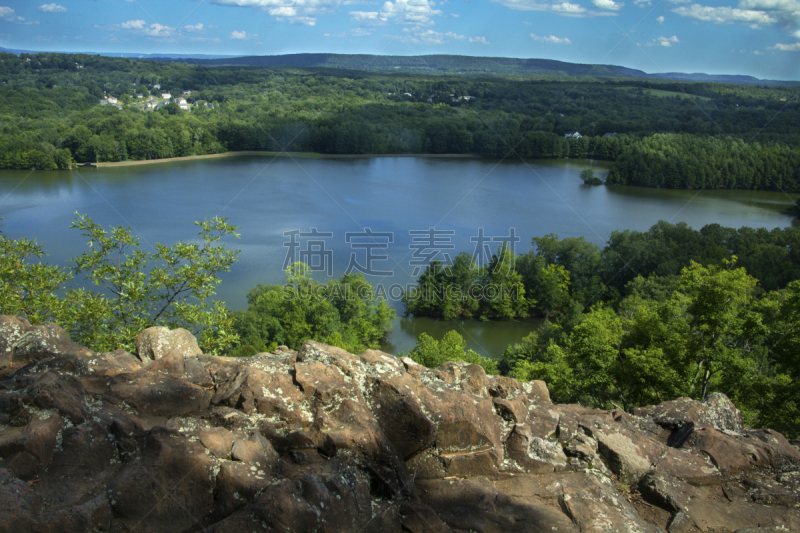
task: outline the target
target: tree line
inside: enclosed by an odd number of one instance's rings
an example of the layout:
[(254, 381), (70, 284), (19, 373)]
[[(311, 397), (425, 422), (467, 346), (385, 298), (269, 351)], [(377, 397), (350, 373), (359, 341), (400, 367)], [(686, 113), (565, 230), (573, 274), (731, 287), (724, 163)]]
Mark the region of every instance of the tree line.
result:
[[(68, 169), (76, 163), (156, 159), (233, 151), (306, 151), (327, 154), (473, 153), (488, 157), (533, 159), (591, 158), (615, 161), (608, 183), (669, 187), (704, 187), (798, 190), (796, 171), (800, 137), (795, 126), (800, 118), (796, 88), (604, 78), (567, 78), (555, 76), (443, 76), (357, 72), (320, 68), (258, 67), (217, 67), (76, 54), (0, 54), (0, 168)], [(145, 112), (135, 95), (165, 92), (175, 95), (189, 89), (189, 101), (199, 104), (187, 112), (172, 104)], [(117, 96), (124, 109), (98, 105), (103, 96)], [(567, 140), (564, 133), (577, 130), (585, 137)]]

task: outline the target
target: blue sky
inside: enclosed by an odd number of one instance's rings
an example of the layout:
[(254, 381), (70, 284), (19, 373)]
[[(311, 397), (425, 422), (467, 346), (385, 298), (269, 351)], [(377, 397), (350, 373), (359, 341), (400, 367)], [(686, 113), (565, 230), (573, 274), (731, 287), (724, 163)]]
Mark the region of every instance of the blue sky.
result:
[(359, 53), (391, 55), (445, 54), (557, 59), (569, 62), (615, 64), (657, 73), (670, 71), (742, 74), (775, 79), (800, 79), (800, 0), (665, 0), (214, 0), (61, 0), (47, 3), (0, 0), (0, 47), (48, 51), (88, 51), (104, 53), (258, 55), (309, 52)]

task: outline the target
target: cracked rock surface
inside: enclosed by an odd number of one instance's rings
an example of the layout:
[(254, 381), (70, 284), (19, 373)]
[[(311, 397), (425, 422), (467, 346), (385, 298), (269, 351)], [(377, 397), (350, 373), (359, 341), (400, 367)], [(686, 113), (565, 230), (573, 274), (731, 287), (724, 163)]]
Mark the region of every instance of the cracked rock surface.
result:
[(777, 431), (744, 428), (739, 410), (723, 395), (715, 393), (702, 402), (684, 398), (628, 412), (552, 404), (544, 382), (521, 383), (508, 377), (487, 376), (480, 366), (449, 362), (434, 370), (372, 349), (358, 355), (309, 340), (299, 352), (284, 349), (247, 358), (222, 358), (202, 354), (183, 330), (150, 329), (140, 335), (142, 357), (120, 351), (98, 354), (72, 343), (64, 331), (54, 325), (32, 326), (17, 317), (0, 317), (0, 532), (130, 531), (165, 532), (502, 532), (735, 532), (800, 531), (800, 452)]

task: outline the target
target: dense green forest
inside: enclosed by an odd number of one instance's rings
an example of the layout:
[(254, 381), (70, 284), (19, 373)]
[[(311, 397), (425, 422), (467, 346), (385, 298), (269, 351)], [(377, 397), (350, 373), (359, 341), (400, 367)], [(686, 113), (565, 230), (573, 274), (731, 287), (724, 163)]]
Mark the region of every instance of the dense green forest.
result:
[[(581, 238), (560, 239), (555, 234), (533, 238), (533, 251), (513, 258), (501, 247), (490, 268), (477, 268), (466, 253), (458, 256), (451, 266), (432, 263), (417, 281), (427, 298), (407, 297), (406, 312), (445, 319), (464, 317), (512, 318), (529, 314), (546, 317), (545, 326), (506, 350), (499, 361), (484, 360), (469, 350), (454, 331), (438, 343), (425, 335), (408, 355), (425, 364), (441, 362), (437, 350), (453, 358), (483, 365), (490, 372), (509, 374), (522, 380), (541, 379), (547, 382), (554, 400), (608, 408), (619, 405), (626, 409), (684, 396), (702, 398), (712, 391), (724, 391), (743, 412), (749, 425), (774, 427), (793, 436), (798, 433), (800, 410), (794, 385), (800, 377), (800, 360), (797, 356), (800, 328), (800, 229), (732, 229), (713, 224), (696, 231), (683, 224), (658, 223), (646, 232), (615, 231), (603, 249)], [(504, 299), (480, 297), (487, 293), (503, 295), (504, 291), (469, 290), (468, 287), (506, 284), (513, 289)]]
[(313, 339), (357, 353), (369, 348), (378, 348), (380, 341), (385, 339), (391, 331), (391, 322), (396, 312), (382, 299), (378, 298), (372, 286), (362, 274), (347, 274), (323, 284), (311, 279), (309, 267), (302, 263), (296, 263), (287, 270), (284, 284), (260, 285), (248, 292), (248, 309), (234, 314), (234, 330), (240, 339), (240, 344), (228, 355), (237, 356), (251, 356), (257, 353), (274, 350), (278, 345), (284, 345), (299, 350), (305, 340)]
[[(417, 288), (403, 296), (407, 314), (440, 318), (496, 318), (507, 319), (532, 315), (548, 317), (555, 313), (563, 313), (574, 307), (589, 308), (599, 303), (615, 305), (634, 291), (645, 291), (652, 297), (666, 297), (682, 271), (694, 261), (704, 265), (718, 266), (737, 257), (737, 264), (760, 281), (756, 294), (783, 289), (791, 282), (800, 279), (800, 230), (792, 228), (756, 229), (745, 227), (735, 229), (712, 224), (695, 231), (684, 223), (672, 224), (661, 221), (646, 231), (614, 231), (603, 249), (582, 237), (561, 239), (555, 234), (532, 238), (532, 251), (514, 257), (508, 250), (500, 249), (488, 267), (477, 267), (469, 254), (461, 252), (449, 266), (433, 260), (417, 279)], [(490, 285), (496, 287), (490, 292), (482, 288)]]
[[(511, 318), (529, 313), (545, 315), (545, 324), (518, 343), (508, 347), (499, 359), (485, 359), (470, 349), (456, 331), (439, 340), (423, 334), (407, 356), (434, 368), (448, 360), (465, 361), (523, 380), (545, 379), (554, 400), (611, 409), (615, 404), (627, 409), (685, 396), (701, 399), (713, 391), (725, 392), (743, 412), (748, 425), (772, 427), (792, 437), (798, 436), (800, 409), (796, 387), (800, 375), (800, 230), (732, 229), (710, 224), (697, 232), (682, 224), (659, 223), (646, 232), (616, 231), (602, 250), (581, 238), (559, 239), (555, 234), (534, 238), (534, 251), (516, 257), (502, 246), (486, 269), (473, 267), (470, 256), (459, 255), (455, 266), (432, 263), (420, 278), (420, 286), (440, 298), (410, 299), (407, 310), (442, 317), (474, 316)], [(237, 230), (222, 218), (199, 222), (199, 240), (167, 246), (158, 243), (154, 252), (144, 252), (130, 230), (120, 227), (105, 230), (86, 216), (77, 216), (72, 226), (89, 238), (89, 250), (74, 259), (74, 267), (66, 270), (40, 261), (44, 251), (34, 240), (0, 238), (0, 313), (25, 317), (33, 323), (54, 322), (64, 327), (74, 340), (94, 350), (134, 349), (137, 332), (154, 325), (192, 328), (206, 353), (244, 357), (284, 344), (297, 349), (309, 338), (357, 352), (375, 346), (390, 333), (394, 313), (362, 275), (346, 275), (323, 284), (314, 281), (303, 263), (290, 266), (283, 284), (259, 285), (248, 293), (248, 309), (234, 314), (213, 297), (220, 273), (229, 270), (238, 253), (221, 242)], [(508, 285), (510, 292), (471, 292), (468, 287)]]
[[(595, 158), (615, 161), (608, 182), (666, 187), (746, 188), (800, 191), (800, 136), (795, 125), (800, 121), (799, 89), (788, 87), (676, 82), (626, 77), (492, 76), (444, 76), (380, 73), (324, 68), (205, 66), (87, 55), (46, 53), (27, 55), (0, 54), (0, 168), (65, 169), (77, 163), (154, 159), (234, 151), (286, 151), (331, 154), (470, 153), (495, 158)], [(166, 91), (176, 97), (190, 90), (188, 111), (171, 103), (147, 110), (143, 102)], [(98, 103), (107, 96), (117, 97), (122, 109)], [(563, 134), (578, 130), (584, 137), (567, 140)]]

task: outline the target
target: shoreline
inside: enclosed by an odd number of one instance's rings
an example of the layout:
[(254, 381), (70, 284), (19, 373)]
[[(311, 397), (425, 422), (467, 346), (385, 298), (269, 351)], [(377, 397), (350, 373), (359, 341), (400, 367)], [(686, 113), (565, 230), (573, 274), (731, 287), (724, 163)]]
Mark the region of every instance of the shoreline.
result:
[(259, 151), (235, 151), (222, 153), (146, 160), (137, 160), (113, 162), (104, 162), (94, 163), (97, 168), (106, 167), (117, 167), (188, 161), (244, 156), (285, 157), (303, 159), (344, 159), (367, 158), (388, 158), (411, 157), (417, 158), (421, 157), (436, 158), (481, 159), (480, 155), (474, 154), (324, 154), (312, 152), (281, 152)]

